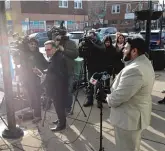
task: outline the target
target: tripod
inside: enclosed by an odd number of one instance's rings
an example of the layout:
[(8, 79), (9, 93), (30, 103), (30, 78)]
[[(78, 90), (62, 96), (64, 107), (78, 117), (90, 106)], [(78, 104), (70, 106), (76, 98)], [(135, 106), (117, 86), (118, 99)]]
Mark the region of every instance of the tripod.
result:
[(104, 148), (102, 144), (103, 137), (102, 134), (102, 123), (103, 119), (102, 121), (103, 112), (102, 111), (103, 107), (102, 103), (105, 99), (104, 84), (103, 80), (102, 82), (101, 80), (98, 84), (98, 89), (97, 98), (100, 105), (100, 147), (99, 151), (104, 151)]
[[(86, 65), (85, 61), (86, 63), (85, 59), (83, 65), (81, 65), (80, 74), (79, 72), (78, 80), (76, 86), (75, 98), (73, 102), (72, 110), (71, 110), (70, 114), (73, 115), (73, 113), (75, 106), (75, 102), (79, 102), (78, 103), (80, 107), (82, 112), (83, 112), (85, 118), (86, 117), (87, 117), (78, 99), (78, 96), (79, 92), (81, 89), (86, 87), (87, 86), (87, 82), (86, 69)], [(83, 83), (81, 83), (82, 76), (84, 73), (84, 76)]]

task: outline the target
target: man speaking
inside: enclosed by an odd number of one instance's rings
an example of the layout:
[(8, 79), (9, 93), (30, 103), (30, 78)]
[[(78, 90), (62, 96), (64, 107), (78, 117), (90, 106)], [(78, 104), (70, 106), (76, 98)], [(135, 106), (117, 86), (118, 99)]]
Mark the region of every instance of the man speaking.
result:
[(155, 76), (154, 71), (152, 65), (149, 60), (145, 55), (147, 48), (143, 39), (139, 38), (135, 38), (133, 39), (128, 39), (123, 51), (124, 56), (123, 60), (125, 63), (125, 68), (119, 73), (114, 82), (111, 90), (111, 94), (107, 96), (107, 101), (111, 109), (110, 120), (115, 129), (116, 147), (117, 151), (139, 151), (140, 149), (141, 135), (143, 130), (149, 126), (151, 117), (152, 102), (151, 95), (153, 87)]

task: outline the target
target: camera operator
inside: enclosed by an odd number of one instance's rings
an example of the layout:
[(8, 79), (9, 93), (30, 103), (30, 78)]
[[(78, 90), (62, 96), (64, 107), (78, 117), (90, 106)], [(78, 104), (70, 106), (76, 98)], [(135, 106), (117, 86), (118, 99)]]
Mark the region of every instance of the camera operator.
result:
[(55, 27), (54, 26), (48, 34), (49, 35), (51, 35), (49, 39), (51, 39), (55, 41), (56, 42), (57, 38), (60, 42), (60, 47), (61, 47), (60, 51), (63, 51), (64, 57), (65, 57), (68, 70), (69, 81), (68, 86), (68, 95), (65, 107), (66, 107), (66, 111), (68, 114), (70, 113), (73, 101), (73, 96), (72, 92), (73, 88), (73, 81), (74, 71), (75, 63), (74, 58), (75, 60), (78, 56), (79, 55), (77, 47), (75, 42), (69, 39), (68, 35), (67, 37), (66, 34), (67, 32), (65, 27), (63, 26), (63, 22), (62, 22), (59, 28)]
[(46, 60), (43, 55), (39, 52), (38, 42), (33, 38), (27, 37), (25, 37), (22, 42), (19, 48), (20, 48), (20, 61), (21, 69), (20, 75), (22, 78), (23, 84), (27, 92), (27, 94), (30, 100), (32, 109), (33, 109), (33, 114), (34, 118), (32, 122), (35, 123), (40, 121), (41, 119), (41, 99), (40, 101), (41, 93), (40, 78), (33, 73), (33, 69), (36, 68), (40, 69), (41, 71), (47, 69), (48, 64)]
[[(95, 32), (93, 31), (89, 31), (89, 33), (88, 37), (83, 38), (79, 44), (79, 49), (80, 57), (84, 57), (82, 58), (86, 59), (87, 63), (88, 76), (88, 80), (90, 80), (90, 79), (95, 72), (100, 72), (104, 71), (105, 66), (104, 65), (104, 58), (102, 57), (105, 52), (105, 47), (103, 43), (99, 40)], [(84, 105), (84, 107), (92, 106), (93, 105), (93, 101), (94, 87), (89, 82), (88, 88), (87, 101)], [(100, 107), (100, 103), (99, 102), (97, 106)]]

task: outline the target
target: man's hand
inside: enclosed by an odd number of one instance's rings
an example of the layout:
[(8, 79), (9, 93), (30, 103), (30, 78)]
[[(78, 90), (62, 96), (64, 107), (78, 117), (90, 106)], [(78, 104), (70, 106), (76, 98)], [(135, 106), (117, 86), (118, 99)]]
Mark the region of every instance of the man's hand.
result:
[(64, 47), (61, 45), (59, 45), (59, 49), (60, 51), (64, 51)]
[(37, 68), (33, 68), (33, 72), (39, 76), (40, 77), (44, 74)]
[(108, 104), (108, 99), (110, 94), (107, 94), (106, 101)]

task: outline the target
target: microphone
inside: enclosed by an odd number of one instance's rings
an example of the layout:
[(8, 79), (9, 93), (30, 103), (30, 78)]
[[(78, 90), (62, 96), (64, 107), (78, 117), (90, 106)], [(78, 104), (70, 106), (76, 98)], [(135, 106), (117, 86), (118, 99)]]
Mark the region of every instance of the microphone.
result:
[(90, 83), (93, 85), (97, 85), (98, 81), (105, 81), (110, 78), (110, 76), (107, 72), (103, 72), (99, 73), (95, 72), (97, 73), (94, 73), (90, 80)]

